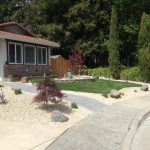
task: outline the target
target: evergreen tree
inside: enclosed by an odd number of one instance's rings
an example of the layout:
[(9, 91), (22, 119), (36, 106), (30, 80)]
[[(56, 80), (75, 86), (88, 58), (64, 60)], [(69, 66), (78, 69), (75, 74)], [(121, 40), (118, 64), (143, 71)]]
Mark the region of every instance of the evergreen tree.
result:
[(105, 44), (109, 37), (109, 26), (111, 11), (111, 7), (114, 6), (117, 8), (118, 15), (119, 29), (119, 37), (121, 40), (120, 63), (126, 66), (132, 66), (137, 64), (137, 53), (138, 55), (137, 47), (138, 35), (141, 18), (143, 12), (150, 13), (150, 0), (89, 0), (0, 0), (0, 23), (15, 21), (22, 24), (34, 33), (40, 36), (48, 39), (54, 41), (61, 43), (61, 47), (56, 51), (51, 52), (54, 54), (60, 54), (67, 58), (69, 56), (69, 52), (71, 48), (76, 47), (83, 53), (87, 61), (84, 63), (89, 67), (108, 66), (108, 50), (105, 45)]
[(118, 25), (117, 11), (115, 7), (113, 5), (112, 10), (111, 18), (110, 27), (110, 31), (108, 44), (109, 54), (109, 65), (112, 75), (113, 78), (118, 79), (120, 76), (120, 58), (119, 54), (120, 42), (119, 38)]
[(143, 81), (149, 82), (150, 80), (150, 15), (149, 15), (145, 13), (143, 13), (142, 20), (141, 19), (140, 29), (138, 42), (139, 50), (139, 64)]

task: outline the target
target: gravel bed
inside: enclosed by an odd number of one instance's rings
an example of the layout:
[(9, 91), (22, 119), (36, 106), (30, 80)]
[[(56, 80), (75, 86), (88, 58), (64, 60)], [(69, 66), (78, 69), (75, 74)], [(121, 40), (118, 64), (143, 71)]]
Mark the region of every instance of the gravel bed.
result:
[[(64, 100), (62, 104), (49, 104), (46, 110), (45, 107), (43, 104), (35, 103), (33, 101), (35, 94), (27, 93), (28, 92), (23, 92), (23, 94), (19, 95), (15, 95), (13, 91), (8, 87), (4, 87), (3, 89), (5, 97), (7, 101), (7, 103), (5, 104), (1, 104), (0, 107), (0, 119), (3, 120), (11, 120), (28, 121), (39, 122), (43, 124), (47, 124), (49, 123), (52, 125), (57, 126), (55, 125), (61, 126), (65, 125), (66, 126), (70, 126), (76, 123), (87, 116), (88, 114), (92, 113), (91, 111), (85, 108), (79, 106), (79, 109), (72, 109), (70, 106), (70, 102)], [(58, 110), (65, 114), (68, 118), (69, 116), (69, 121), (65, 123), (55, 123), (51, 121), (51, 111), (53, 111), (54, 110)]]

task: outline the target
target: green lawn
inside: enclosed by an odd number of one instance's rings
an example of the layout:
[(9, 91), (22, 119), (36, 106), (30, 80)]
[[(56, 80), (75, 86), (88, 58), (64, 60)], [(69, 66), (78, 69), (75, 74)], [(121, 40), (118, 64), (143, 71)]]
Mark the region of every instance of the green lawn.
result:
[[(113, 89), (119, 90), (123, 88), (130, 87), (138, 87), (142, 85), (138, 84), (125, 82), (114, 81), (104, 80), (96, 80), (96, 82), (92, 82), (78, 83), (57, 83), (57, 86), (62, 90), (78, 91), (82, 92), (95, 93), (99, 93), (104, 94), (108, 93)], [(32, 83), (36, 83), (39, 82), (40, 79), (35, 79), (31, 80)]]
[(32, 84), (40, 82), (42, 79), (43, 78), (34, 78), (30, 80)]

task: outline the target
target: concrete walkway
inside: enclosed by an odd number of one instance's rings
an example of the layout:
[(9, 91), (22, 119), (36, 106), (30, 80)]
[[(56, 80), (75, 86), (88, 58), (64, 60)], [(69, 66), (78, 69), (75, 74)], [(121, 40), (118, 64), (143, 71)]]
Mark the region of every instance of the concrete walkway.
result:
[(139, 129), (133, 141), (132, 145), (131, 150), (150, 150), (150, 117), (148, 117), (144, 122), (140, 128)]
[(86, 108), (94, 112), (100, 111), (105, 105), (106, 107), (106, 105), (91, 98), (86, 97), (82, 96), (75, 95), (71, 94), (67, 94), (67, 97), (65, 98), (64, 99), (68, 101), (77, 103), (77, 104)]
[(35, 93), (36, 95), (37, 91), (35, 86), (30, 86), (32, 85), (25, 84), (18, 82), (4, 82), (3, 84), (8, 86), (12, 88), (21, 89), (21, 90), (26, 92)]
[(150, 93), (146, 96), (138, 97), (138, 98), (131, 100), (119, 103), (114, 104), (111, 106), (106, 107), (100, 111), (91, 115), (91, 116), (85, 119), (71, 128), (61, 136), (46, 149), (47, 150), (120, 150), (123, 142), (127, 134), (131, 124), (134, 118), (140, 113), (148, 107), (150, 108)]
[(49, 126), (47, 125), (43, 125), (39, 123), (30, 122), (20, 121), (14, 121), (0, 120), (0, 149), (3, 150), (44, 150), (49, 144), (50, 143), (63, 133), (66, 129), (64, 128), (63, 127), (58, 129), (57, 127), (49, 128)]
[[(71, 94), (65, 94), (66, 96), (64, 99), (68, 101), (77, 103), (77, 104), (86, 108), (94, 112), (101, 110), (105, 105), (106, 107), (106, 105), (91, 98), (86, 97), (82, 96), (75, 95)], [(21, 82), (12, 82), (8, 83), (2, 83), (12, 88), (18, 88), (16, 89), (20, 88), (23, 91), (33, 93), (35, 93), (36, 95), (37, 91), (35, 86), (33, 86), (29, 85), (20, 83)]]

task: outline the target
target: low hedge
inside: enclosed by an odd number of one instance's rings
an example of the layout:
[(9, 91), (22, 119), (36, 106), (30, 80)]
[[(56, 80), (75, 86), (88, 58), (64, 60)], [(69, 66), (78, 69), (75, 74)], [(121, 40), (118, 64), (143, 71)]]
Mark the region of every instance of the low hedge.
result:
[[(120, 79), (125, 80), (139, 81), (143, 81), (142, 80), (140, 72), (140, 68), (138, 67), (133, 67), (129, 68), (126, 68), (122, 70), (120, 75)], [(107, 68), (105, 67), (106, 68), (98, 67), (100, 68), (91, 69), (87, 69), (87, 74), (91, 76), (99, 76), (109, 78), (113, 77), (111, 76), (111, 72), (108, 66)]]
[(111, 78), (111, 72), (109, 68), (107, 67), (108, 68), (104, 67), (106, 68), (98, 67), (100, 68), (91, 69), (87, 69), (87, 71), (88, 75), (93, 76), (100, 76), (108, 78)]
[(122, 80), (127, 80), (138, 81), (142, 81), (141, 73), (140, 72), (140, 68), (138, 67), (130, 67), (132, 68), (128, 68), (121, 71), (121, 76), (120, 76)]

